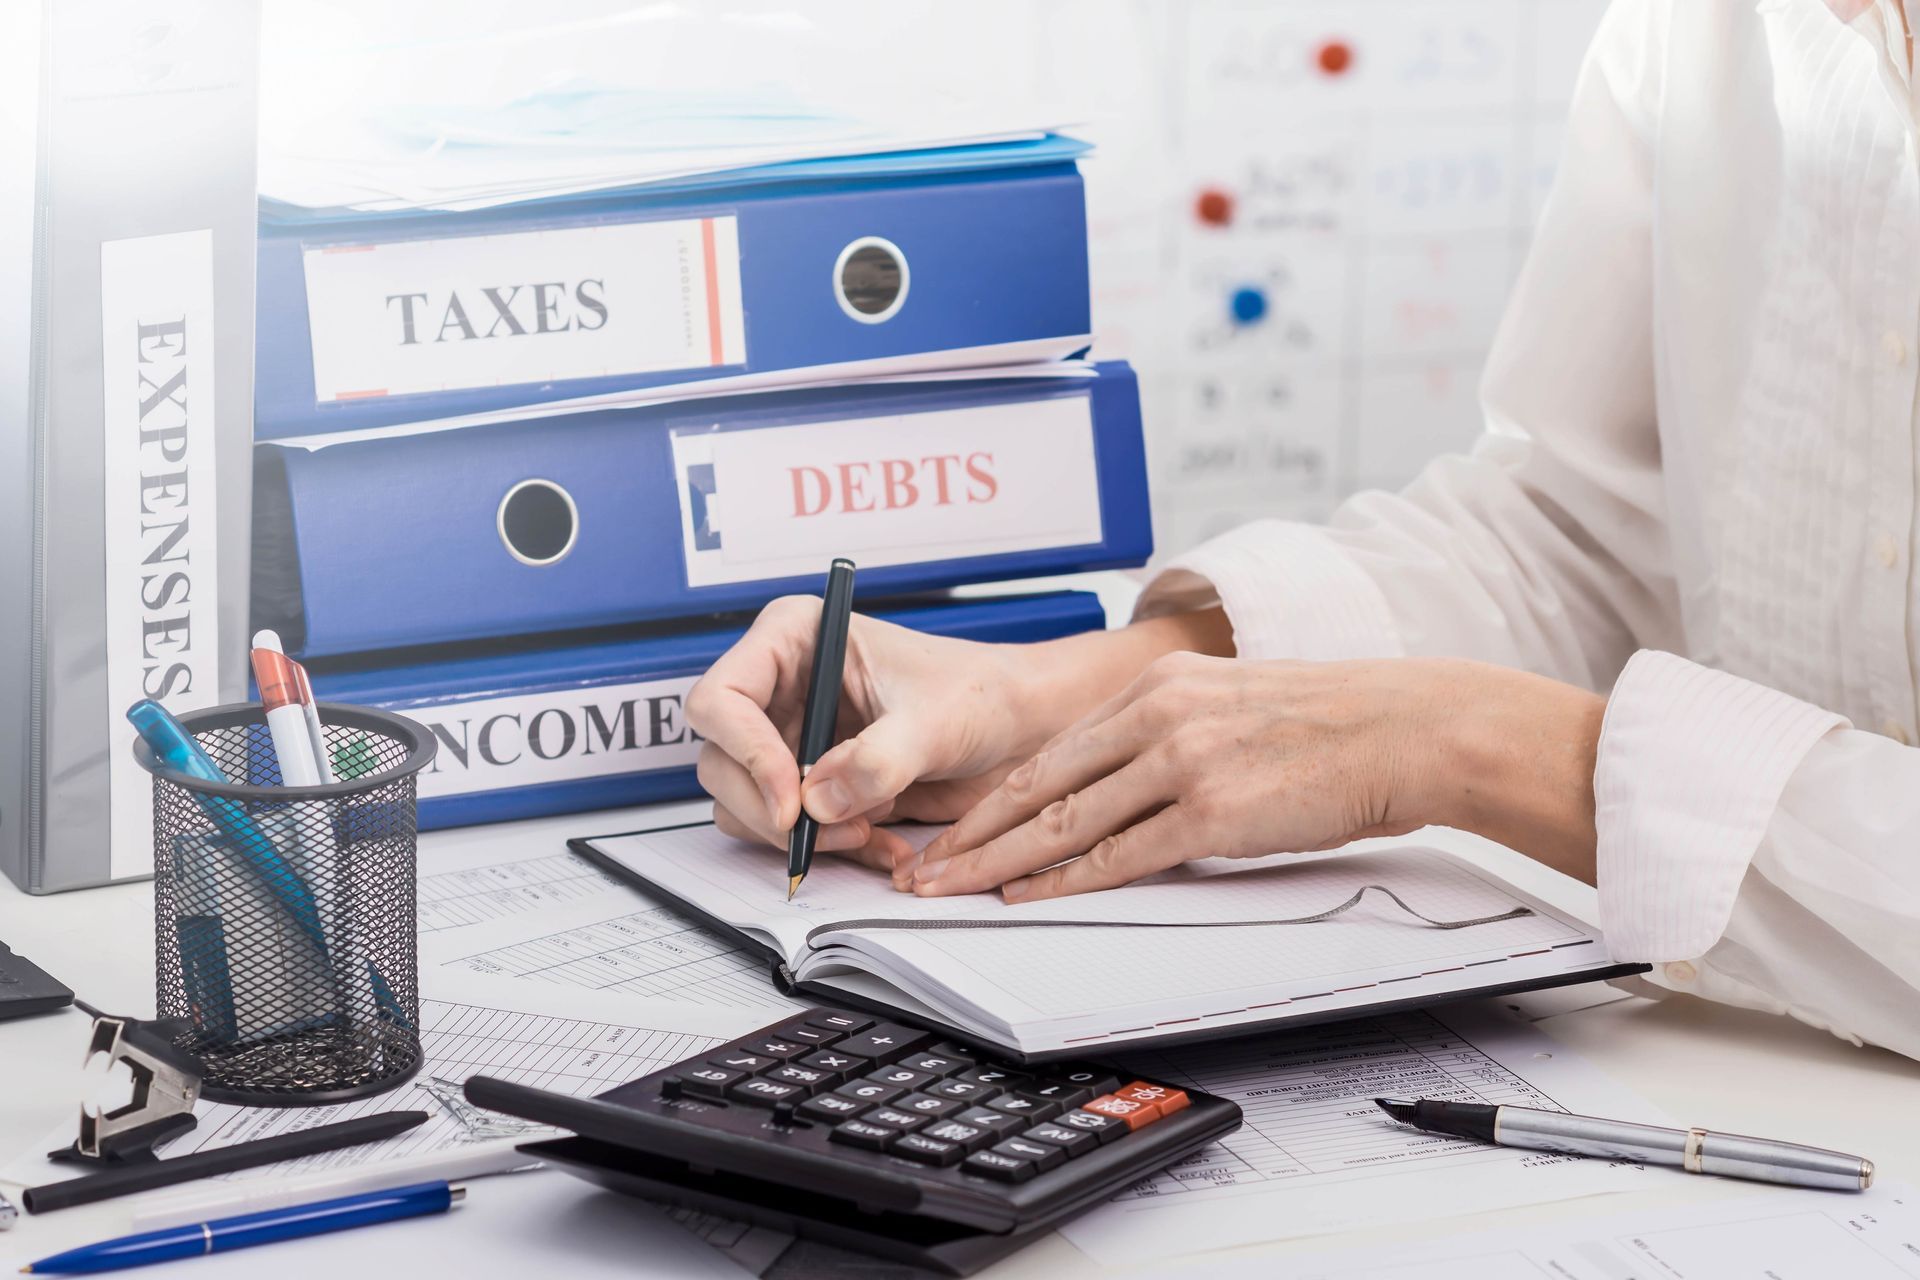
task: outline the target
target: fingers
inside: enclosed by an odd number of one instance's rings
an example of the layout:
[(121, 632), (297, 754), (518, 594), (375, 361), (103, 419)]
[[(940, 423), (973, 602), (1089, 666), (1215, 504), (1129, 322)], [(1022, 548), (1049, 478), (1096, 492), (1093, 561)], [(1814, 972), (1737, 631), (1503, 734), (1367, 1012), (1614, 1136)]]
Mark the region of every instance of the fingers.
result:
[(1027, 902), (1117, 887), (1173, 867), (1187, 859), (1196, 833), (1180, 805), (1174, 804), (1100, 841), (1084, 855), (1025, 878), (1007, 882), (1002, 891), (1007, 903)]
[[(744, 768), (710, 743), (703, 745), (696, 771), (700, 784), (715, 800), (715, 823), (723, 832), (735, 837), (785, 848), (789, 828), (776, 826), (761, 801), (756, 784)], [(816, 849), (829, 852), (847, 852), (865, 847), (871, 839), (872, 824), (865, 816), (858, 816), (847, 821), (824, 825), (816, 841)], [(891, 862), (877, 864), (890, 871)]]
[(831, 748), (811, 767), (800, 790), (807, 811), (824, 823), (889, 807), (924, 768), (924, 745), (933, 726), (914, 723), (896, 712), (882, 716), (855, 736)]
[[(1065, 735), (1008, 774), (1004, 780), (926, 848), (921, 868), (975, 850), (1034, 818), (1045, 809), (1135, 759), (1147, 746), (1137, 731), (1137, 716), (1125, 713), (1105, 714), (1105, 708), (1085, 728)], [(1085, 849), (1084, 844), (1062, 856)]]
[(940, 859), (930, 854), (913, 873), (913, 891), (922, 897), (978, 892), (1004, 885), (1066, 859), (1079, 857), (1114, 833), (1129, 828), (1140, 815), (1166, 804), (1167, 798), (1157, 770), (1148, 762), (1136, 760), (1078, 790), (1071, 790), (1041, 809), (1033, 818), (974, 848)]
[(799, 772), (792, 748), (768, 712), (781, 685), (782, 673), (804, 664), (810, 655), (818, 618), (819, 601), (809, 597), (789, 597), (774, 601), (763, 609), (745, 635), (714, 663), (689, 693), (685, 705), (688, 724), (702, 737), (744, 767), (753, 780), (771, 825), (778, 829), (790, 828), (799, 811)]

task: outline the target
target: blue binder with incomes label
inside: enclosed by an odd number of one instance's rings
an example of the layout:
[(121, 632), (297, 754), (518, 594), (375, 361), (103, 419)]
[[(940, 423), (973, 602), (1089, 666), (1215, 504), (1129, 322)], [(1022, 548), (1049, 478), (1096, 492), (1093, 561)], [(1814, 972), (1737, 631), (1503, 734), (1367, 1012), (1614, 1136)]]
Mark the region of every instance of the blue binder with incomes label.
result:
[(277, 630), (290, 653), (331, 655), (750, 610), (781, 594), (821, 590), (824, 568), (836, 554), (858, 561), (863, 599), (985, 581), (1143, 564), (1153, 548), (1137, 382), (1125, 363), (1102, 363), (1084, 375), (884, 383), (773, 392), (353, 442), (316, 450), (264, 445), (255, 495), (254, 625)]
[[(311, 680), (321, 700), (380, 707), (421, 721), (437, 739), (436, 759), (418, 777), (420, 827), (448, 827), (690, 797), (701, 793), (693, 772), (700, 741), (685, 723), (684, 698), (696, 678), (745, 632), (743, 620), (723, 626), (567, 642), (522, 642), (488, 653), (449, 657), (441, 651), (375, 667), (312, 667)], [(987, 598), (892, 604), (861, 612), (925, 632), (989, 642), (1031, 642), (1100, 629), (1106, 624), (1103, 609), (1092, 593), (1064, 591)]]
[(368, 429), (499, 410), (564, 398), (853, 364), (860, 371), (943, 352), (974, 351), (973, 366), (1058, 356), (1085, 345), (1090, 328), (1084, 196), (1072, 149), (1021, 144), (977, 148), (962, 167), (931, 151), (825, 164), (804, 162), (583, 197), (468, 212), (435, 211), (262, 223), (258, 264), (255, 434), (263, 440)]

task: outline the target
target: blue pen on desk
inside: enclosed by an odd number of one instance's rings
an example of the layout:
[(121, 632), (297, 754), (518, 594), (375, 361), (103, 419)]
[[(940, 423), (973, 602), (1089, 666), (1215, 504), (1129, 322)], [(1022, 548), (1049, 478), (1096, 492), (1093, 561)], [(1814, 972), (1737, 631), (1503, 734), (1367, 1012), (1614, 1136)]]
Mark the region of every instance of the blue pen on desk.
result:
[(464, 1198), (465, 1189), (440, 1180), (125, 1236), (73, 1249), (34, 1262), (20, 1270), (32, 1274), (91, 1274), (254, 1246), (446, 1211)]

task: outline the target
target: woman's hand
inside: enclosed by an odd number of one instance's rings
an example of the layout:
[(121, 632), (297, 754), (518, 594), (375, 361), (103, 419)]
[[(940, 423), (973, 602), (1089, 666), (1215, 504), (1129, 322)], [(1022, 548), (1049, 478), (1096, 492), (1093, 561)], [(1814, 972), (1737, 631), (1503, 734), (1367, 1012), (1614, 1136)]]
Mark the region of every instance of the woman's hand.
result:
[(1432, 822), (1474, 829), (1591, 881), (1593, 856), (1592, 772), (1604, 700), (1591, 693), (1529, 674), (1473, 662), (1417, 659), (1324, 663), (1223, 660), (1178, 652), (1154, 662), (1136, 682), (1025, 760), (917, 858), (905, 860), (895, 874), (896, 886), (925, 896), (976, 892), (999, 886), (1008, 901), (1025, 901), (1118, 886), (1195, 858), (1319, 850), (1367, 836), (1402, 834)]
[(715, 800), (715, 822), (730, 835), (782, 846), (802, 806), (824, 825), (816, 846), (888, 871), (914, 856), (904, 839), (874, 825), (892, 818), (945, 822), (960, 816), (1045, 740), (1131, 680), (1154, 657), (1184, 645), (1230, 646), (1230, 632), (1218, 610), (1036, 644), (985, 644), (920, 633), (856, 613), (851, 621), (835, 745), (802, 779), (795, 757), (821, 606), (818, 597), (788, 597), (768, 604), (747, 634), (712, 666), (687, 697), (687, 721), (703, 739), (697, 777)]

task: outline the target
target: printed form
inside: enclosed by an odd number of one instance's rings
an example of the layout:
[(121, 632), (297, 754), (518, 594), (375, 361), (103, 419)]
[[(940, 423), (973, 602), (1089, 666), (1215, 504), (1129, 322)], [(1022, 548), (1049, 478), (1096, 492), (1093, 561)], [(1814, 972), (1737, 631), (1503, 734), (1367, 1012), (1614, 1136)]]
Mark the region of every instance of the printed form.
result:
[[(1715, 1198), (1686, 1206), (1614, 1213), (1548, 1227), (1424, 1242), (1418, 1245), (1359, 1249), (1288, 1257), (1286, 1274), (1308, 1280), (1653, 1280), (1657, 1277), (1690, 1280), (1910, 1280), (1920, 1276), (1920, 1197), (1911, 1186), (1889, 1184), (1858, 1195), (1781, 1188), (1754, 1195)], [(1160, 1275), (1211, 1280), (1263, 1280), (1275, 1274), (1273, 1260), (1215, 1258)]]
[(1246, 1116), (1242, 1129), (1064, 1226), (1063, 1235), (1103, 1264), (1166, 1258), (1188, 1251), (1188, 1242), (1204, 1238), (1219, 1248), (1643, 1187), (1647, 1172), (1637, 1166), (1487, 1146), (1416, 1131), (1393, 1122), (1371, 1103), (1375, 1096), (1428, 1097), (1542, 1108), (1657, 1123), (1666, 1118), (1536, 1028), (1483, 1003), (1332, 1024), (1241, 1041), (1205, 1044), (1125, 1059), (1144, 1077), (1193, 1086), (1240, 1103)]

